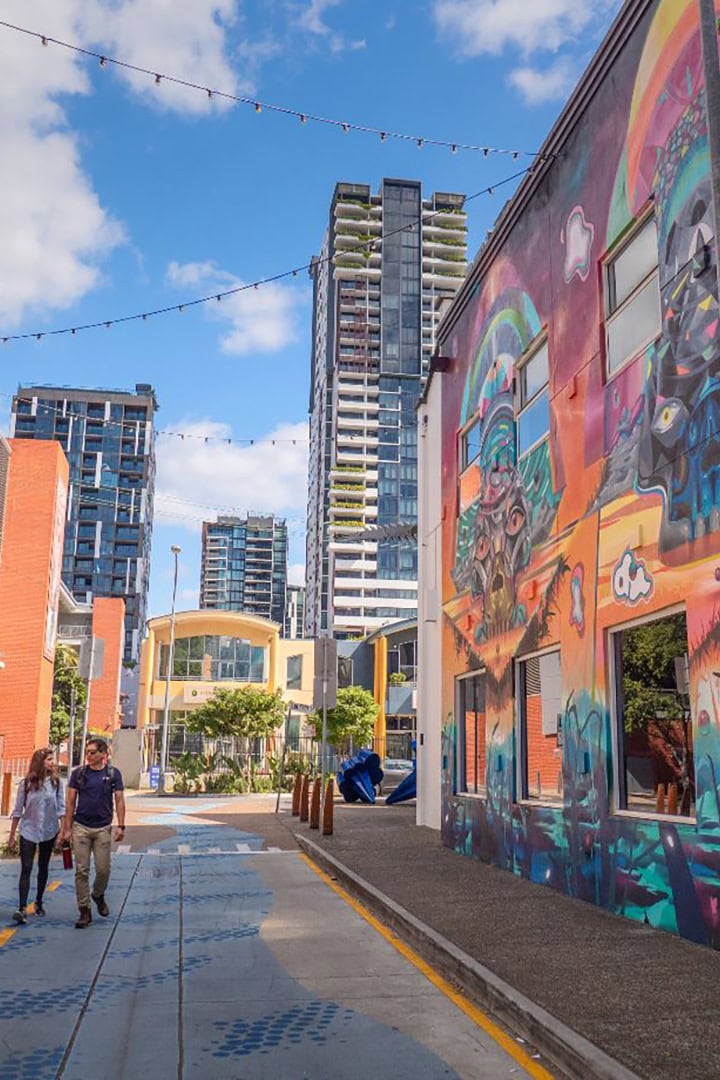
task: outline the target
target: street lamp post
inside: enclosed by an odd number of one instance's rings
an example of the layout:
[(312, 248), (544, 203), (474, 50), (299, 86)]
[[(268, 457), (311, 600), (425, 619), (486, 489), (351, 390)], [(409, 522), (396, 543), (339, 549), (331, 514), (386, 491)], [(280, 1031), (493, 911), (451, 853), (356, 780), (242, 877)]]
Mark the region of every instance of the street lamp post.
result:
[(181, 550), (179, 546), (173, 545), (170, 549), (174, 557), (174, 574), (171, 611), (169, 649), (167, 662), (164, 707), (161, 745), (160, 768), (158, 788), (158, 794), (165, 793), (168, 752), (170, 697), (170, 685), (173, 671), (174, 661), (175, 629), (175, 610), (178, 574), (178, 557)]

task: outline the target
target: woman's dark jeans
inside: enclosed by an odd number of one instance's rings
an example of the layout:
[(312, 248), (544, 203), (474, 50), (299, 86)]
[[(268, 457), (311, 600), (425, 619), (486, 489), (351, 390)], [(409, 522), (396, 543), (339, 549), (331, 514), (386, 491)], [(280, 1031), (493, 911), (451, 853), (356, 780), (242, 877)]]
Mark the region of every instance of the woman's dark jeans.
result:
[(35, 854), (36, 846), (39, 850), (38, 861), (37, 890), (37, 901), (41, 903), (48, 878), (50, 858), (56, 841), (56, 837), (37, 844), (20, 836), (19, 840), (20, 848), (21, 870), (19, 882), (19, 905), (22, 910), (26, 907), (30, 884), (30, 880)]

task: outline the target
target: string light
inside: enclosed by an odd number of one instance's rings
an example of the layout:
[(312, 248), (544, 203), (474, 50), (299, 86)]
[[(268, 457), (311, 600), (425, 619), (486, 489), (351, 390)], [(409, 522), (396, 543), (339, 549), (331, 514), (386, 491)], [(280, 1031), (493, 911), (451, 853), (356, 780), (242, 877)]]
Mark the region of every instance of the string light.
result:
[[(44, 337), (55, 337), (111, 325), (115, 326), (179, 311), (179, 307), (188, 308), (203, 305), (213, 300), (219, 302), (226, 297), (232, 296), (295, 276), (301, 271), (308, 271), (324, 263), (331, 264), (335, 256), (327, 256), (323, 258), (313, 258), (311, 262), (302, 265), (256, 281), (240, 285), (222, 292), (186, 301), (181, 305), (175, 304), (140, 313), (123, 316), (110, 320), (102, 320), (77, 326), (39, 332), (35, 331), (18, 334), (2, 335), (3, 343), (34, 338), (39, 341)], [(483, 195), (492, 195), (499, 188), (534, 172), (534, 164), (518, 171), (494, 184), (465, 197), (464, 205)], [(372, 251), (377, 243), (387, 238), (414, 228), (414, 223), (408, 223), (361, 244), (354, 248), (355, 252)], [(422, 223), (426, 224), (445, 211), (441, 209), (430, 212), (422, 218)]]
[[(40, 40), (44, 46), (51, 44), (70, 50), (79, 55), (95, 59), (104, 67), (111, 64), (117, 67), (153, 78), (156, 85), (162, 81), (198, 91), (210, 98), (215, 97), (234, 102), (253, 106), (257, 114), (264, 109), (278, 114), (300, 118), (323, 125), (340, 128), (345, 134), (351, 131), (372, 135), (380, 135), (382, 142), (387, 138), (409, 142), (418, 142), (418, 137), (401, 132), (382, 130), (371, 126), (313, 114), (294, 108), (260, 101), (216, 89), (212, 89), (200, 84), (104, 55), (63, 40), (48, 36), (1, 19), (0, 26), (5, 28)], [(490, 154), (537, 157), (537, 151), (518, 150), (499, 147), (492, 147), (433, 138), (422, 137), (422, 143), (440, 148), (456, 151), (481, 152), (486, 157)]]

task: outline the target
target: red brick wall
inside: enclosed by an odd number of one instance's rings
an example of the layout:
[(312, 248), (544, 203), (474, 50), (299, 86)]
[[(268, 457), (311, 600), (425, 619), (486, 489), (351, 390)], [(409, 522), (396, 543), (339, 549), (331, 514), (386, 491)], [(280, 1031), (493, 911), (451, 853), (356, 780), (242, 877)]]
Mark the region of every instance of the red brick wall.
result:
[(88, 727), (94, 731), (110, 734), (119, 726), (120, 718), (119, 696), (124, 632), (125, 603), (121, 598), (95, 598), (93, 602), (92, 631), (94, 636), (104, 642), (104, 651), (102, 676), (92, 681)]
[(483, 790), (486, 786), (486, 713), (477, 713), (477, 740), (475, 731), (476, 723), (474, 710), (466, 712), (465, 719), (466, 782), (467, 790), (472, 791), (476, 790), (476, 785)]
[(538, 797), (538, 773), (540, 776), (541, 790), (544, 797), (558, 798), (558, 775), (562, 769), (562, 758), (557, 746), (557, 734), (544, 735), (542, 728), (542, 697), (539, 695), (526, 697), (526, 732), (527, 746), (528, 792), (531, 797)]
[[(54, 639), (50, 650), (46, 651), (50, 570), (52, 565), (58, 492), (64, 501), (68, 479), (68, 464), (62, 449), (55, 441), (9, 440), (11, 448), (0, 564), (0, 650), (5, 667), (0, 670), (0, 735), (4, 736), (5, 759), (30, 756), (34, 748), (47, 743), (53, 679)], [(59, 552), (53, 554), (62, 559), (62, 533)], [(57, 601), (55, 597), (55, 618), (57, 614)]]

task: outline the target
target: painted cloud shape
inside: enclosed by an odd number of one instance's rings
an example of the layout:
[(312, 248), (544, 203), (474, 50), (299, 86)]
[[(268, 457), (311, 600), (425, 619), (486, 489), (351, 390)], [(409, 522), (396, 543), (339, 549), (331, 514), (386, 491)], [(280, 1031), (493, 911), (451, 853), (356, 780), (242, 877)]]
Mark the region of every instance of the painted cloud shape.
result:
[(590, 266), (590, 254), (594, 237), (594, 226), (586, 220), (583, 208), (578, 205), (573, 208), (568, 217), (561, 239), (566, 246), (564, 273), (565, 282), (569, 283), (576, 273), (583, 283), (588, 277)]
[(617, 600), (633, 605), (644, 599), (648, 599), (653, 593), (654, 585), (652, 577), (648, 572), (643, 561), (636, 559), (632, 551), (626, 550), (614, 569), (612, 582), (614, 595)]
[(574, 567), (570, 586), (571, 598), (570, 625), (576, 627), (580, 636), (583, 636), (585, 625), (585, 601), (583, 589), (584, 581), (584, 568), (581, 562)]

